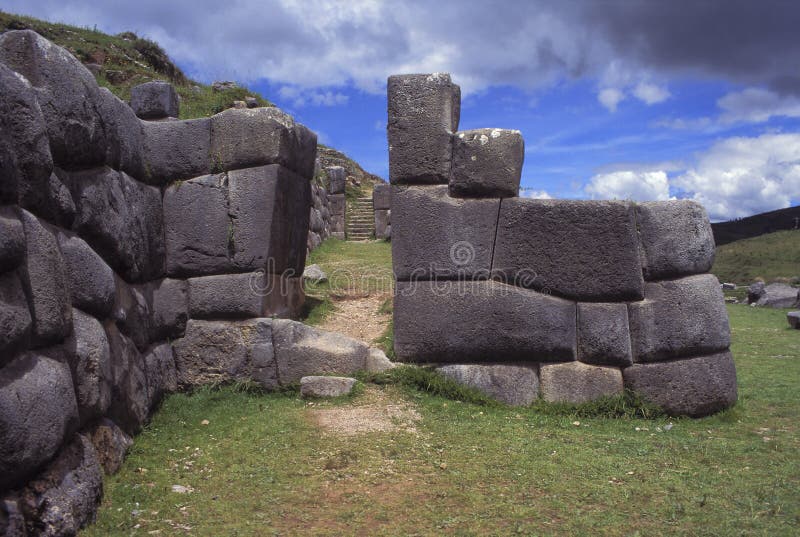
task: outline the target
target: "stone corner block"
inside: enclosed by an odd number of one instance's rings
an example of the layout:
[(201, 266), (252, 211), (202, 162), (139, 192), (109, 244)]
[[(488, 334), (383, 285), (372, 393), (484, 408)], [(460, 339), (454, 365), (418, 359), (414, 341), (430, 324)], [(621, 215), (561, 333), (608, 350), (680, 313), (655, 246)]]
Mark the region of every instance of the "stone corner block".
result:
[(632, 357), (627, 306), (625, 303), (578, 303), (578, 359), (582, 362), (597, 365), (606, 365), (627, 366), (632, 363)]
[(520, 131), (500, 129), (478, 129), (466, 131), (460, 131), (455, 134), (453, 140), (453, 155), (452, 170), (449, 183), (450, 194), (460, 197), (514, 197), (518, 196), (521, 175), (524, 158), (524, 142)]

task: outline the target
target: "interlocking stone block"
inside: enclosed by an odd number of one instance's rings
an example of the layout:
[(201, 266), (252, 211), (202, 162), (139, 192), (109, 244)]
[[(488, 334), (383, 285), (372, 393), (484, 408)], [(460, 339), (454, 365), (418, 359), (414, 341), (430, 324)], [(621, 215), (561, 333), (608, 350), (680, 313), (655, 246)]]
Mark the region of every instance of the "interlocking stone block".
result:
[(260, 290), (264, 288), (264, 272), (255, 272), (251, 273), (214, 275), (189, 279), (189, 314), (192, 319), (230, 319), (260, 317), (263, 313), (263, 296)]
[(348, 377), (324, 376), (305, 376), (300, 379), (300, 392), (302, 397), (312, 398), (325, 397), (338, 397), (350, 394), (356, 383), (356, 379)]
[(168, 343), (164, 343), (153, 347), (144, 355), (145, 375), (147, 379), (148, 391), (148, 399), (149, 407), (151, 411), (155, 409), (165, 395), (176, 391), (178, 387), (177, 382), (177, 375), (172, 346)]
[(627, 366), (632, 363), (632, 357), (627, 306), (623, 303), (578, 303), (578, 359), (585, 363), (600, 365), (610, 365)]
[(382, 183), (374, 184), (373, 195), (373, 210), (387, 210), (391, 209), (391, 188), (389, 184)]
[(391, 237), (387, 233), (387, 229), (390, 225), (390, 210), (374, 210), (375, 235), (377, 239), (387, 239)]
[(396, 287), (394, 309), (395, 351), (399, 361), (431, 363), (473, 363), (561, 361), (576, 360), (576, 303), (493, 281), (474, 282), (470, 281), (408, 282), (398, 281)]
[[(494, 256), (493, 274), (509, 283), (539, 290), (545, 290), (556, 295), (587, 302), (639, 300), (643, 297), (643, 282), (639, 254), (634, 207), (628, 202), (606, 201), (541, 200), (514, 198), (502, 200)], [(395, 218), (396, 236), (404, 233), (398, 229), (399, 218)]]
[(106, 475), (113, 475), (119, 470), (130, 447), (133, 443), (133, 439), (124, 432), (111, 420), (103, 418), (94, 426), (88, 431), (88, 435), (95, 449), (98, 459)]
[[(122, 101), (107, 88), (100, 88), (100, 97), (99, 110), (107, 137), (107, 145), (105, 163), (111, 168), (123, 171), (134, 178), (160, 186), (162, 183), (149, 176), (145, 162), (145, 138), (143, 122), (135, 114), (128, 104)], [(176, 140), (164, 140), (168, 143), (175, 144)]]
[(146, 181), (151, 184), (165, 185), (178, 180), (182, 180), (214, 172), (220, 172), (224, 169), (219, 161), (212, 158), (211, 149), (211, 118), (174, 121), (144, 122), (142, 126), (144, 132), (143, 153)]
[(175, 339), (183, 335), (188, 317), (188, 310), (189, 302), (187, 281), (167, 278), (153, 283), (149, 285), (150, 322), (150, 341), (162, 341), (166, 339)]
[(487, 279), (490, 274), (498, 211), (500, 207), (500, 200), (463, 199), (449, 197), (447, 186), (428, 186), (424, 187), (392, 186), (392, 224), (394, 231), (392, 246), (393, 269), (397, 280), (431, 279), (435, 277), (449, 279), (456, 278), (469, 279), (475, 277)]
[(24, 230), (21, 222), (14, 207), (10, 206), (0, 206), (0, 273), (15, 269), (24, 259), (26, 248)]
[(446, 184), (450, 176), (452, 145), (451, 135), (458, 129), (460, 110), (460, 87), (452, 83), (449, 74), (435, 73), (390, 76), (388, 80), (388, 118), (387, 129), (389, 145), (389, 159), (390, 179), (392, 184)]
[(589, 365), (579, 362), (567, 362), (569, 363), (541, 364), (539, 369), (541, 393), (544, 400), (551, 402), (563, 402), (577, 404), (595, 400), (601, 397), (619, 395), (623, 393), (623, 377), (620, 369), (616, 367), (598, 366)]
[(131, 435), (138, 433), (147, 421), (150, 407), (149, 390), (145, 369), (145, 363), (143, 358), (134, 342), (119, 331), (113, 323), (106, 321), (105, 326), (111, 352), (112, 372), (112, 401), (107, 415), (127, 433)]
[(16, 352), (24, 349), (28, 346), (32, 328), (32, 321), (29, 307), (21, 280), (16, 272), (8, 272), (0, 275), (0, 366), (14, 356)]
[(179, 114), (179, 97), (173, 86), (169, 83), (164, 81), (157, 80), (137, 85), (131, 88), (131, 97), (130, 106), (138, 117), (144, 119), (158, 119), (168, 117), (178, 118)]
[(114, 272), (96, 252), (84, 241), (74, 234), (59, 230), (57, 234), (58, 242), (65, 264), (71, 299), (73, 305), (99, 318), (107, 318), (112, 312), (116, 292), (114, 276)]
[(329, 192), (331, 194), (344, 194), (346, 185), (346, 170), (340, 166), (331, 166), (324, 169), (328, 178)]
[(478, 129), (457, 132), (453, 139), (453, 154), (452, 171), (449, 183), (451, 195), (459, 197), (514, 197), (518, 195), (524, 155), (524, 143), (521, 133), (516, 130), (494, 129)]
[(539, 378), (536, 366), (526, 366), (499, 364), (453, 364), (439, 367), (437, 371), (460, 384), (474, 388), (492, 398), (512, 406), (527, 406), (537, 399), (539, 391)]

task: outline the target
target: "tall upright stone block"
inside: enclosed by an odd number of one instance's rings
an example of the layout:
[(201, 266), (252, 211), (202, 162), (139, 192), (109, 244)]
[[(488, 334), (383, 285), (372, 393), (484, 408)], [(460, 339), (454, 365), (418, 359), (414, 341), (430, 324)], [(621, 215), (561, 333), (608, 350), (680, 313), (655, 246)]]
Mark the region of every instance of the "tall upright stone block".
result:
[(332, 166), (325, 168), (325, 170), (328, 180), (328, 189), (331, 194), (344, 194), (346, 185), (346, 170), (340, 166)]
[(453, 154), (452, 171), (449, 183), (451, 195), (461, 197), (514, 197), (518, 195), (524, 155), (524, 142), (521, 134), (518, 130), (495, 129), (478, 129), (458, 132), (453, 137)]
[(384, 183), (380, 183), (374, 185), (373, 192), (373, 210), (387, 210), (391, 209), (391, 188), (389, 184)]

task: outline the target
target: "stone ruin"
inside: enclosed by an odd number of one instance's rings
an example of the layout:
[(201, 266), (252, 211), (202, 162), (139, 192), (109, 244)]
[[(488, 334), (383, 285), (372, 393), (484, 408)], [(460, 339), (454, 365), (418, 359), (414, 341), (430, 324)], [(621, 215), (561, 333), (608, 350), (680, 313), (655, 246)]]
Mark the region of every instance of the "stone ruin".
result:
[(346, 197), (345, 193), (346, 183), (346, 170), (340, 166), (330, 166), (325, 169), (329, 184), (328, 191), (328, 197), (330, 209), (330, 236), (340, 240), (345, 240), (346, 236), (345, 230), (346, 218)]
[(391, 192), (390, 185), (386, 184), (375, 184), (373, 191), (373, 199), (375, 238), (387, 240), (391, 238)]
[(525, 148), (519, 131), (496, 129), (459, 131), (460, 91), (447, 74), (391, 76), (388, 81), (388, 132), (391, 192), (393, 266), (396, 282), (394, 313), (394, 345), (398, 361), (441, 364), (441, 372), (513, 404), (528, 404), (539, 396), (549, 401), (582, 402), (632, 389), (674, 415), (705, 416), (733, 405), (737, 397), (736, 373), (731, 353), (728, 319), (719, 282), (709, 272), (714, 258), (714, 241), (706, 213), (701, 205), (687, 200), (659, 202), (548, 200), (518, 197)]

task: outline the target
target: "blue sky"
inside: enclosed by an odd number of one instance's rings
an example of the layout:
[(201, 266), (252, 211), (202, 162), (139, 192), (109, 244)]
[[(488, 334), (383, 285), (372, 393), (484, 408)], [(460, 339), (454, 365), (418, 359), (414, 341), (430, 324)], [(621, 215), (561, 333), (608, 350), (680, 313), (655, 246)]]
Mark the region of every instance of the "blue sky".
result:
[(347, 153), (374, 174), (388, 176), (385, 83), (389, 74), (412, 72), (450, 72), (463, 91), (461, 129), (496, 127), (522, 130), (526, 145), (521, 195), (536, 197), (645, 200), (692, 197), (705, 205), (712, 220), (731, 219), (800, 203), (800, 43), (800, 3), (787, 0), (568, 1), (428, 1), (236, 0), (224, 4), (207, 0), (93, 2), (89, 0), (5, 0), (2, 10), (111, 31), (131, 30), (158, 41), (189, 75), (204, 82), (232, 78), (258, 91), (318, 133), (320, 141)]

